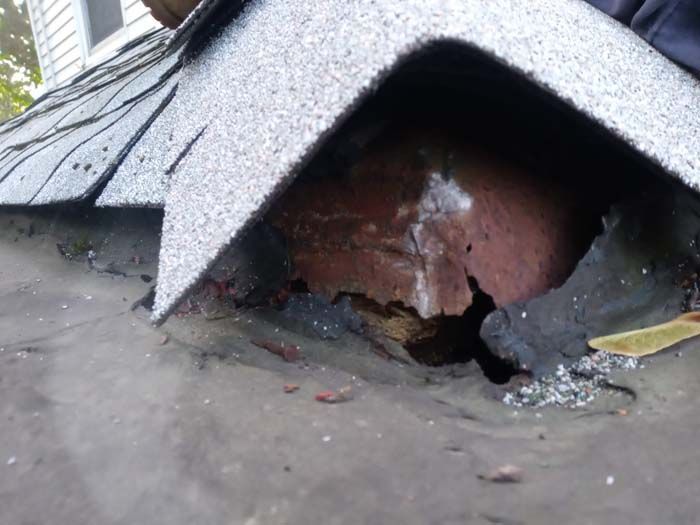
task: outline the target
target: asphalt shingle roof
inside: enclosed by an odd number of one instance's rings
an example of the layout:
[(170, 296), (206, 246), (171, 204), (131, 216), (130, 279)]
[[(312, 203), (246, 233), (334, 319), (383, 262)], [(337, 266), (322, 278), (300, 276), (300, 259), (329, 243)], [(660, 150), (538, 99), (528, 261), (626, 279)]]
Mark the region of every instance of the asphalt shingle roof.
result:
[(127, 48), (113, 59), (85, 73), (69, 84), (49, 93), (21, 116), (0, 126), (0, 205), (37, 205), (78, 200), (88, 197), (96, 187), (109, 178), (124, 156), (172, 97), (180, 68), (178, 55), (163, 53), (169, 35), (163, 31), (147, 35)]

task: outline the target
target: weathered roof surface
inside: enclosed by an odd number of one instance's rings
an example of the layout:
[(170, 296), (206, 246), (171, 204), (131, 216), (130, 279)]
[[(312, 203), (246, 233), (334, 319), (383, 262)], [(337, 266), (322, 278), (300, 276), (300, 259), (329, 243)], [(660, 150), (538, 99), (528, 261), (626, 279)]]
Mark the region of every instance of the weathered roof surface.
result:
[[(219, 254), (253, 222), (328, 136), (383, 80), (412, 56), (444, 42), (477, 51), (523, 76), (629, 144), (634, 150), (696, 190), (700, 182), (700, 83), (650, 47), (633, 33), (581, 0), (564, 0), (555, 3), (526, 0), (379, 0), (374, 2), (251, 0), (238, 17), (188, 60), (177, 80), (177, 91), (154, 112), (151, 127), (131, 125), (129, 145), (120, 141), (119, 168), (99, 199), (100, 205), (166, 205), (154, 319), (163, 320), (213, 263)], [(63, 170), (61, 184), (43, 185), (30, 202), (49, 202), (54, 193), (62, 199), (84, 193), (97, 176), (68, 192), (58, 191), (71, 172)], [(17, 179), (4, 195), (0, 182), (2, 203), (30, 196), (29, 183)], [(187, 40), (196, 26), (195, 14), (183, 28), (180, 38)], [(199, 13), (223, 4), (223, 0), (207, 0)], [(45, 177), (51, 165), (37, 163), (34, 169)], [(8, 162), (0, 160), (0, 169), (6, 170)], [(110, 175), (114, 162), (102, 172)]]
[(45, 204), (85, 199), (99, 184), (110, 176), (125, 154), (172, 96), (179, 70), (179, 55), (163, 53), (169, 33), (161, 31), (148, 35), (131, 44), (113, 59), (83, 74), (70, 84), (49, 93), (19, 118), (9, 121), (0, 127), (0, 204)]

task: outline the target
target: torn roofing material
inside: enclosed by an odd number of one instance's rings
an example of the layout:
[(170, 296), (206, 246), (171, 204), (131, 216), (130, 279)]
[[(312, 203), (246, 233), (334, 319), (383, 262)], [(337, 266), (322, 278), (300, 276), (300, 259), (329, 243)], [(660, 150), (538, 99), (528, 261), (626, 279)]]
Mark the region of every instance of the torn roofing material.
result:
[[(695, 79), (650, 48), (632, 32), (580, 0), (566, 0), (555, 4), (528, 0), (460, 1), (438, 2), (386, 0), (370, 3), (330, 0), (296, 3), (280, 0), (250, 2), (244, 13), (192, 61), (181, 79), (170, 126), (184, 135), (176, 139), (180, 150), (192, 147), (172, 174), (166, 205), (155, 320), (163, 320), (215, 261), (218, 255), (254, 221), (320, 144), (359, 103), (408, 57), (444, 41), (478, 50), (519, 73), (595, 121), (685, 183), (696, 188), (700, 178), (699, 118), (700, 86)], [(159, 148), (150, 148), (157, 159)], [(202, 135), (191, 145), (205, 125)]]
[(160, 31), (148, 35), (130, 45), (114, 59), (83, 74), (72, 83), (50, 93), (17, 119), (8, 122), (0, 128), (0, 204), (14, 205), (43, 204), (85, 199), (106, 179), (121, 162), (125, 154), (172, 97), (179, 70), (179, 56), (163, 54), (169, 33)]
[[(166, 53), (157, 35), (122, 54), (116, 62), (147, 64), (132, 80), (122, 79), (124, 90), (115, 99), (101, 89), (120, 90), (114, 83), (92, 90), (89, 85), (101, 76), (99, 67), (68, 87), (51, 93), (25, 115), (0, 128), (0, 168), (6, 181), (0, 182), (1, 202), (38, 204), (80, 198), (111, 177), (97, 204), (108, 206), (166, 206), (154, 320), (163, 321), (230, 243), (238, 239), (343, 120), (393, 72), (411, 57), (445, 44), (469, 50), (508, 68), (627, 143), (634, 150), (695, 190), (700, 182), (700, 85), (696, 79), (656, 52), (632, 32), (581, 0), (563, 0), (555, 4), (529, 0), (378, 0), (373, 2), (260, 0), (247, 1), (244, 11), (204, 43), (201, 37), (212, 34), (209, 17), (201, 15), (235, 3), (221, 0), (206, 0), (175, 36), (174, 42), (188, 42), (187, 52), (194, 51), (180, 71), (180, 54)], [(83, 122), (75, 115), (89, 102), (89, 114), (106, 123), (73, 140), (63, 123)], [(64, 162), (56, 166), (56, 155), (36, 155), (50, 146), (60, 148)], [(103, 152), (102, 137), (118, 135), (118, 141)], [(145, 97), (134, 99), (137, 90), (157, 97), (152, 105)], [(85, 169), (97, 152), (99, 167)], [(13, 177), (16, 169), (27, 173)]]

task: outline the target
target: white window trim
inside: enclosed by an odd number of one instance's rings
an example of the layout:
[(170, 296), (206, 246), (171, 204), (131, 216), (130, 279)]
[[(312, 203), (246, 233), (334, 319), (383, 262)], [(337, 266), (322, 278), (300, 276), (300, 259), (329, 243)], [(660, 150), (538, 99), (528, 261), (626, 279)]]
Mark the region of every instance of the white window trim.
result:
[(87, 68), (95, 65), (101, 62), (108, 56), (129, 42), (124, 3), (120, 1), (121, 14), (124, 26), (94, 47), (90, 47), (89, 22), (87, 19), (87, 8), (84, 0), (72, 0), (78, 32), (80, 44), (81, 58), (82, 67)]

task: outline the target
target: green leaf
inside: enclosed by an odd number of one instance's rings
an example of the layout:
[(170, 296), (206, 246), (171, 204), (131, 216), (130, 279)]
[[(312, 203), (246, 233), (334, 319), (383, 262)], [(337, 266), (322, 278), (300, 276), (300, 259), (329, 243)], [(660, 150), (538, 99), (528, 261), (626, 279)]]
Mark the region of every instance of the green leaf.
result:
[(40, 69), (34, 45), (26, 2), (16, 5), (14, 0), (0, 0), (0, 122), (22, 112), (33, 100), (32, 93), (42, 82)]

